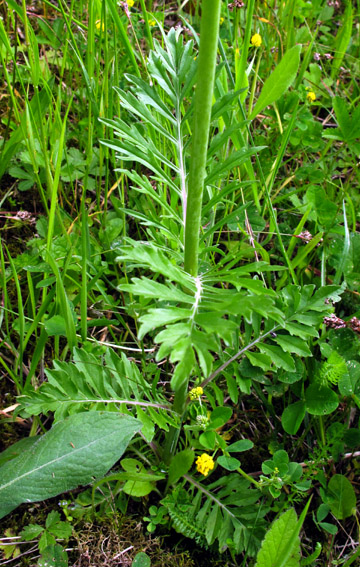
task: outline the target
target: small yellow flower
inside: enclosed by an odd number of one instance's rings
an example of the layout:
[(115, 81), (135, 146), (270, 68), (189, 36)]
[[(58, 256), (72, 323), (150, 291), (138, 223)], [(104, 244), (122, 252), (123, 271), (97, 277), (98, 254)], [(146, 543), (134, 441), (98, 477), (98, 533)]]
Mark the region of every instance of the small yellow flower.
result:
[(262, 38), (260, 34), (256, 33), (251, 38), (251, 44), (256, 47), (260, 47), (262, 43)]
[(154, 19), (150, 19), (149, 22), (149, 26), (150, 26), (152, 27), (156, 25), (156, 21)]
[(196, 387), (190, 390), (189, 395), (190, 400), (194, 400), (201, 396), (203, 394), (203, 390), (202, 387), (198, 386), (200, 387)]
[(100, 28), (103, 33), (105, 30), (105, 26), (104, 22), (101, 22), (101, 20), (97, 20), (95, 23), (95, 26), (98, 31), (100, 31)]
[(224, 21), (224, 17), (220, 17), (220, 25), (222, 25)]
[(133, 1), (135, 0), (126, 0), (126, 2), (129, 8), (132, 8), (133, 7), (135, 2)]
[(202, 455), (198, 457), (196, 461), (197, 471), (206, 476), (208, 475), (209, 471), (214, 469), (214, 462), (211, 456), (205, 453), (202, 454)]
[(316, 95), (313, 91), (309, 91), (306, 96), (307, 100), (311, 103), (315, 101), (316, 99)]

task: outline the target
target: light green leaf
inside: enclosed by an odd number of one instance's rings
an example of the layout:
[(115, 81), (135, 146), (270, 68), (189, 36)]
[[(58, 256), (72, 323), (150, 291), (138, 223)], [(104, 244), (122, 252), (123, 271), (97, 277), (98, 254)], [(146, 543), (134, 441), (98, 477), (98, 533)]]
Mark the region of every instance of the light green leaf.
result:
[(214, 542), (220, 530), (223, 518), (220, 506), (214, 506), (207, 520), (206, 527), (206, 533), (205, 531), (207, 543), (210, 545)]
[(301, 45), (296, 45), (287, 52), (281, 60), (279, 64), (265, 82), (257, 102), (250, 116), (251, 120), (255, 118), (264, 108), (279, 99), (287, 90), (295, 79), (299, 65), (300, 59)]
[(137, 553), (132, 563), (132, 567), (150, 567), (151, 563), (150, 557), (144, 552), (141, 552)]
[[(265, 537), (257, 557), (257, 561), (255, 567), (280, 567), (280, 565), (284, 567), (300, 567), (300, 542), (298, 536), (290, 551), (289, 546), (292, 542), (292, 537), (297, 528), (297, 517), (294, 509), (292, 508), (287, 511), (274, 522)], [(286, 555), (289, 558), (284, 562)]]
[(276, 367), (281, 368), (289, 372), (295, 372), (295, 364), (293, 359), (290, 354), (284, 352), (281, 348), (274, 345), (264, 344), (259, 343), (259, 350), (269, 356)]
[(134, 418), (116, 413), (88, 412), (73, 415), (58, 423), (44, 435), (27, 451), (3, 465), (0, 469), (0, 519), (5, 516), (22, 503), (40, 501), (90, 483), (95, 479), (104, 475), (122, 455), (134, 434), (140, 430), (141, 424)]
[(177, 482), (181, 477), (189, 471), (193, 463), (195, 457), (195, 453), (190, 449), (186, 449), (181, 451), (174, 456), (170, 464), (168, 478), (168, 483), (173, 484)]
[(173, 308), (169, 307), (165, 309), (149, 309), (148, 312), (140, 317), (139, 320), (141, 324), (138, 334), (139, 339), (142, 340), (145, 335), (150, 331), (160, 326), (168, 325), (169, 323), (173, 323), (183, 319), (187, 319), (191, 317), (193, 311), (189, 309), (177, 308)]
[(272, 362), (270, 356), (266, 355), (266, 354), (254, 352), (247, 351), (245, 354), (253, 366), (255, 366), (259, 367), (265, 372), (269, 370), (270, 370)]
[(185, 351), (181, 361), (177, 365), (174, 372), (173, 376), (171, 380), (171, 388), (176, 391), (184, 387), (191, 373), (193, 367), (195, 363), (195, 357), (193, 349), (191, 347), (187, 347)]
[(274, 339), (281, 347), (285, 352), (294, 353), (300, 356), (312, 356), (311, 350), (309, 348), (306, 342), (299, 338), (293, 337), (286, 335), (278, 335)]

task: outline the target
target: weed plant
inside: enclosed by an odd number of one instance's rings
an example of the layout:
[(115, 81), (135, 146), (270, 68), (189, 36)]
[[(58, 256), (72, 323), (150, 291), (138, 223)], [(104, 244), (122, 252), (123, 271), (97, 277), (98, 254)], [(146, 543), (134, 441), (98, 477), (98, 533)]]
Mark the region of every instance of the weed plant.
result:
[[(16, 508), (72, 491), (61, 500), (62, 516), (54, 509), (41, 524), (35, 519), (20, 532), (24, 541), (38, 540), (39, 564), (67, 565), (69, 560), (58, 539), (67, 539), (87, 522), (130, 513), (133, 501), (139, 505), (148, 532), (167, 536), (172, 529), (209, 553), (222, 554), (227, 564), (254, 567), (317, 565), (354, 565), (359, 560), (357, 502), (360, 397), (358, 208), (359, 102), (359, 7), (357, 3), (254, 0), (228, 3), (212, 0), (180, 4), (107, 0), (33, 3), (9, 0), (1, 7), (0, 30), (2, 73), (0, 164), (2, 220), (0, 263), (2, 392), (11, 390), (11, 400), (2, 408), (2, 425), (27, 428), (21, 439), (0, 453), (0, 518), (9, 518)], [(16, 558), (12, 532), (1, 542), (7, 559)], [(139, 552), (132, 565), (150, 565), (152, 558)]]

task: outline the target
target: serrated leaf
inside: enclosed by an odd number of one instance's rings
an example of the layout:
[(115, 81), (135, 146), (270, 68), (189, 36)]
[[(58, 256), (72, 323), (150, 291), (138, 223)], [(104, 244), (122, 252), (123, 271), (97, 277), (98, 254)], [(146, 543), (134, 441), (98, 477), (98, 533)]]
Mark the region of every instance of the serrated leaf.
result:
[(272, 363), (271, 357), (266, 354), (254, 352), (247, 351), (245, 354), (253, 366), (255, 366), (259, 367), (265, 372), (269, 370), (270, 370)]
[(299, 338), (286, 335), (278, 335), (274, 339), (285, 352), (294, 353), (300, 356), (312, 356), (312, 353), (305, 341)]
[(54, 425), (51, 430), (39, 438), (32, 448), (4, 465), (0, 469), (0, 518), (5, 516), (22, 503), (40, 501), (90, 483), (93, 479), (103, 476), (116, 461), (120, 458), (133, 435), (140, 430), (141, 424), (132, 417), (110, 412), (88, 412), (74, 415)]
[(289, 544), (297, 527), (297, 517), (294, 509), (292, 508), (287, 511), (274, 522), (265, 537), (258, 555), (255, 567), (279, 567), (280, 565), (284, 567), (300, 567), (300, 542), (298, 536), (292, 548), (288, 560), (284, 564), (284, 559), (289, 550)]
[(265, 343), (264, 344), (260, 343), (258, 346), (260, 351), (268, 355), (271, 359), (274, 365), (279, 368), (282, 368), (287, 371), (291, 372), (295, 372), (295, 365), (294, 361), (292, 357), (289, 353), (284, 352), (281, 348), (274, 345), (270, 345)]
[(20, 533), (20, 537), (26, 540), (27, 541), (29, 541), (37, 537), (44, 531), (44, 527), (41, 526), (37, 524), (28, 524)]

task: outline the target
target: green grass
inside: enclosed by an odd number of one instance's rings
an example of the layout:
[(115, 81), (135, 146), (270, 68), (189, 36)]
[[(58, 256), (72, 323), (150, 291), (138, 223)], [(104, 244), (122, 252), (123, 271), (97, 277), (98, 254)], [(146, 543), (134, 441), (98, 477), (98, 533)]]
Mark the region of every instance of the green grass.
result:
[[(169, 534), (172, 527), (201, 545), (224, 548), (228, 563), (252, 567), (262, 538), (277, 515), (294, 506), (300, 516), (307, 496), (314, 495), (305, 521), (302, 554), (313, 565), (350, 565), (356, 557), (350, 543), (359, 529), (349, 507), (354, 494), (345, 481), (357, 478), (353, 459), (340, 456), (359, 450), (360, 351), (358, 334), (360, 267), (358, 167), (360, 102), (359, 69), (359, 3), (249, 1), (244, 8), (212, 1), (156, 4), (147, 0), (119, 4), (113, 0), (30, 3), (7, 0), (0, 19), (0, 113), (1, 293), (0, 391), (11, 393), (11, 404), (45, 394), (53, 366), (64, 369), (62, 394), (78, 400), (71, 411), (96, 409), (82, 400), (94, 395), (96, 408), (126, 411), (143, 422), (143, 435), (130, 444), (126, 457), (138, 460), (146, 474), (168, 467), (174, 482), (140, 485), (132, 493), (120, 463), (107, 487), (118, 510), (126, 514), (129, 498), (150, 495), (158, 508), (150, 518), (155, 533)], [(234, 472), (254, 480), (253, 494), (262, 485), (256, 505), (259, 538), (243, 544), (232, 516), (221, 516), (230, 504), (224, 491)], [(23, 404), (17, 411), (33, 435), (51, 429), (45, 402), (43, 411), (30, 413)], [(96, 488), (94, 511), (85, 494), (81, 512), (73, 521), (107, 514), (107, 501)], [(69, 380), (76, 346), (88, 357), (84, 383)], [(197, 473), (193, 460), (203, 452), (213, 456), (215, 468), (207, 478)], [(126, 378), (119, 391), (100, 370), (111, 362)], [(229, 450), (232, 443), (250, 439), (256, 448), (235, 465), (238, 454)], [(187, 389), (202, 385), (205, 394), (190, 404)], [(137, 401), (133, 407), (102, 402), (111, 398)], [(336, 500), (329, 481), (345, 490), (343, 499)], [(237, 516), (251, 532), (252, 513)], [(169, 412), (149, 410), (148, 403), (167, 407)], [(316, 463), (301, 467), (301, 480), (295, 478), (298, 463)], [(261, 46), (251, 44), (255, 32), (261, 36)], [(312, 290), (324, 295), (314, 306)], [(210, 67), (215, 54), (217, 63), (214, 78)], [(229, 543), (219, 526), (227, 525)], [(278, 451), (287, 451), (289, 467)], [(227, 503), (216, 509), (216, 497)], [(125, 353), (120, 362), (112, 351)], [(195, 503), (190, 507), (184, 487)], [(184, 30), (170, 31), (178, 23)]]

